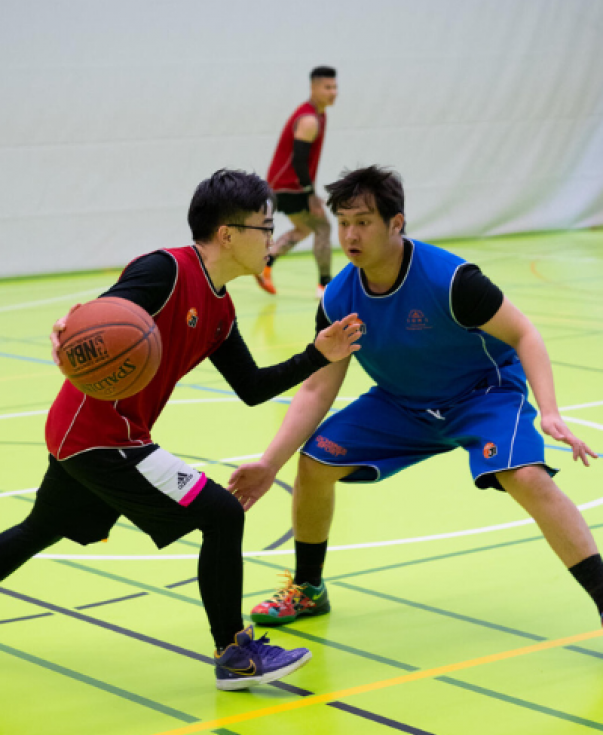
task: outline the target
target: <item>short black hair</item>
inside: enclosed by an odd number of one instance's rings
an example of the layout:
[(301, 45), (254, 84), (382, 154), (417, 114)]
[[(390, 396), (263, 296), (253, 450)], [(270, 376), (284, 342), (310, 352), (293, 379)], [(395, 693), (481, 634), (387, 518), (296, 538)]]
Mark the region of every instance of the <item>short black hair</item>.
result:
[(310, 81), (318, 78), (336, 78), (336, 71), (334, 68), (327, 66), (320, 66), (314, 68), (310, 73)]
[(197, 186), (190, 205), (188, 215), (188, 221), (194, 242), (209, 241), (220, 226), (229, 223), (243, 224), (245, 219), (251, 214), (260, 211), (267, 212), (267, 202), (270, 201), (275, 207), (275, 195), (268, 183), (257, 175), (238, 170), (220, 169), (209, 178), (204, 180)]
[[(375, 165), (354, 170), (344, 170), (339, 180), (324, 187), (329, 194), (327, 205), (335, 215), (341, 209), (350, 208), (351, 202), (359, 197), (373, 196), (378, 212), (384, 221), (388, 222), (398, 213), (404, 214), (405, 194), (400, 176), (393, 170)], [(404, 226), (401, 232), (405, 232)]]

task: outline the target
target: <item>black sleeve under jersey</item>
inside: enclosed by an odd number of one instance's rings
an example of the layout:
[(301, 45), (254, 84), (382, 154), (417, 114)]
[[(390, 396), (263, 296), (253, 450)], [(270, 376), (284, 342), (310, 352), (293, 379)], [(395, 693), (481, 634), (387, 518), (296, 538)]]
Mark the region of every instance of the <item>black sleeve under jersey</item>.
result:
[(326, 328), (331, 324), (328, 319), (325, 312), (322, 301), (321, 300), (318, 307), (315, 320), (316, 332), (316, 336), (321, 331)]
[(312, 143), (294, 138), (293, 147), (292, 166), (303, 189), (308, 190), (313, 184), (309, 170), (309, 157)]
[(241, 335), (235, 322), (227, 339), (210, 357), (211, 363), (216, 367), (239, 397), (248, 405), (257, 405), (278, 395), (300, 383), (319, 369), (330, 363), (311, 342), (304, 351), (279, 364), (262, 368), (258, 367)]
[(480, 327), (494, 317), (503, 302), (504, 296), (500, 288), (482, 273), (478, 266), (468, 263), (458, 269), (452, 285), (451, 300), (451, 307), (453, 315), (460, 324), (467, 328)]
[(107, 296), (123, 298), (131, 301), (140, 306), (152, 316), (158, 313), (165, 304), (173, 290), (177, 274), (177, 266), (173, 257), (165, 252), (158, 251), (142, 256), (131, 263), (125, 268), (119, 281), (99, 297)]
[[(475, 264), (467, 264), (458, 269), (452, 287), (451, 303), (453, 315), (460, 324), (467, 328), (479, 327), (489, 321), (496, 313), (502, 304), (504, 296), (501, 290), (486, 277)], [(321, 301), (316, 316), (316, 333), (330, 325)]]

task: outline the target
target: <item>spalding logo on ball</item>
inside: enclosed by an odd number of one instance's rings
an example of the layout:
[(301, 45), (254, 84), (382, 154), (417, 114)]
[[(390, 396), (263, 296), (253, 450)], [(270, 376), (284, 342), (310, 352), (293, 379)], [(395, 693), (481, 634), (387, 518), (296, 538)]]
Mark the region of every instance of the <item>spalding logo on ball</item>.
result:
[(84, 393), (95, 398), (108, 401), (126, 398), (137, 393), (147, 386), (156, 373), (161, 360), (162, 350), (160, 333), (154, 321), (145, 310), (128, 300), (112, 297), (105, 297), (83, 304), (68, 317), (65, 330), (59, 334), (60, 344), (58, 352), (61, 371), (74, 386)]

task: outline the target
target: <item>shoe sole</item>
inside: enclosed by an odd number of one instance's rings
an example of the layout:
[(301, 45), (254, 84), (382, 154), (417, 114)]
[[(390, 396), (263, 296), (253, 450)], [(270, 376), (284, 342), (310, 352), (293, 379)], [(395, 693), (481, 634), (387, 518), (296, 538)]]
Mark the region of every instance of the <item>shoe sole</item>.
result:
[(220, 679), (216, 680), (216, 688), (222, 691), (236, 691), (251, 688), (263, 683), (268, 683), (282, 678), (292, 673), (300, 668), (312, 658), (312, 654), (309, 650), (304, 656), (287, 666), (267, 673), (259, 677), (252, 677), (245, 679)]
[(267, 627), (274, 627), (290, 623), (303, 616), (308, 617), (315, 617), (326, 614), (330, 612), (330, 602), (326, 605), (314, 610), (302, 611), (292, 616), (286, 616), (278, 618), (268, 615), (260, 613), (251, 613), (250, 618), (255, 623)]

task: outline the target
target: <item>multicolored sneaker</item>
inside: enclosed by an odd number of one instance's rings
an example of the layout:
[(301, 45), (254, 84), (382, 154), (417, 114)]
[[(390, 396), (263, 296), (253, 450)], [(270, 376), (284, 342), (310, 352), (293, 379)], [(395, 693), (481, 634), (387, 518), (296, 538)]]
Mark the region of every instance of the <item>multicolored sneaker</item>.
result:
[(254, 607), (251, 612), (251, 618), (254, 623), (273, 626), (285, 624), (295, 621), (300, 616), (316, 616), (328, 613), (330, 609), (330, 603), (324, 582), (318, 587), (306, 583), (299, 585), (295, 585), (289, 570), (279, 575), (285, 577), (286, 583), (284, 587), (275, 593), (271, 599), (263, 602)]
[(235, 635), (234, 643), (229, 645), (221, 654), (214, 654), (217, 689), (229, 691), (239, 690), (280, 679), (298, 669), (311, 659), (312, 655), (308, 649), (302, 648), (287, 650), (277, 646), (271, 646), (266, 635), (255, 641), (253, 626), (249, 626)]
[(272, 281), (271, 270), (271, 266), (265, 266), (265, 267), (261, 275), (256, 275), (255, 277), (258, 284), (264, 291), (273, 295), (277, 293), (274, 285)]

